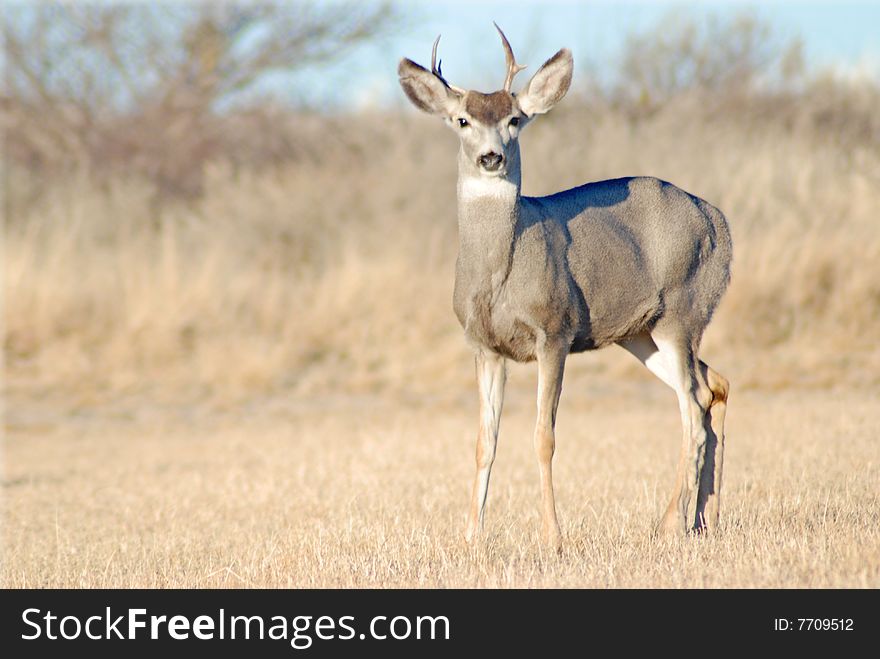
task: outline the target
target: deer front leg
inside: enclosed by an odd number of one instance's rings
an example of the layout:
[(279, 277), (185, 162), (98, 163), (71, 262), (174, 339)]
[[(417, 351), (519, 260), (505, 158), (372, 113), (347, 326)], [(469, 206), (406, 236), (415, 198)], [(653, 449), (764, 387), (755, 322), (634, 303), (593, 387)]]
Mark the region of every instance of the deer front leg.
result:
[(506, 365), (504, 357), (481, 349), (476, 356), (476, 370), (478, 383), (480, 406), (480, 420), (476, 446), (476, 473), (473, 487), (467, 527), (465, 537), (468, 542), (472, 542), (482, 530), (483, 517), (491, 469), (494, 461), (506, 378)]
[(547, 545), (558, 550), (561, 548), (561, 536), (555, 508), (555, 500), (552, 479), (552, 460), (555, 450), (555, 419), (562, 383), (567, 347), (544, 345), (537, 352), (538, 371), (537, 418), (534, 439), (534, 444), (539, 466), (542, 504), (542, 538)]

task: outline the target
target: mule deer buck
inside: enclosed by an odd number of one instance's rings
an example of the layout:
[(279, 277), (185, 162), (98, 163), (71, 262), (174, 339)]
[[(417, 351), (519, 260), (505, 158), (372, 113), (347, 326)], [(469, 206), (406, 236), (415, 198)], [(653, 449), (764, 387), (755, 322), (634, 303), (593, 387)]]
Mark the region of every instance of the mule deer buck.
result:
[(401, 59), (398, 71), (401, 86), (412, 103), (421, 110), (441, 117), (460, 137), (457, 186), (459, 244), (453, 306), (470, 344), (474, 346), (481, 412), (476, 448), (476, 472), (465, 538), (471, 542), (481, 530), (491, 468), (494, 460), (506, 375), (506, 359), (522, 362), (538, 360), (537, 421), (533, 440), (540, 471), (543, 541), (558, 549), (562, 543), (555, 507), (551, 465), (555, 447), (555, 419), (567, 355), (617, 344), (631, 353), (677, 394), (684, 433), (674, 489), (657, 531), (680, 533), (710, 529), (718, 522), (728, 381), (698, 358), (701, 337), (729, 281), (733, 245), (724, 215), (707, 202), (655, 177), (629, 177), (590, 183), (545, 197), (522, 197), (519, 132), (538, 115), (548, 112), (568, 91), (574, 67), (570, 50), (562, 49), (545, 62), (518, 94), (511, 93), (512, 78), (522, 69), (498, 24), (508, 69), (502, 90), (489, 93), (466, 90), (447, 83), (436, 60), (438, 40), (434, 43), (430, 71), (408, 59)]

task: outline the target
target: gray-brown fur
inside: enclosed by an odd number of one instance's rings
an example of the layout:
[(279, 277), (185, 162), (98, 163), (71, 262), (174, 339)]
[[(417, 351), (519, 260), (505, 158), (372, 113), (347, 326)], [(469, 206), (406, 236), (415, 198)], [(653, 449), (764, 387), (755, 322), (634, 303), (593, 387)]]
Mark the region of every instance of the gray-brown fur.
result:
[(477, 443), (477, 466), (466, 537), (473, 539), (481, 527), (503, 400), (506, 360), (538, 361), (538, 413), (534, 441), (541, 479), (542, 525), (545, 540), (558, 547), (561, 536), (556, 516), (551, 464), (555, 447), (555, 417), (567, 354), (618, 344), (628, 351), (677, 393), (684, 432), (675, 486), (660, 528), (667, 531), (711, 528), (717, 523), (724, 449), (724, 422), (729, 386), (726, 380), (698, 357), (701, 338), (729, 282), (733, 243), (723, 214), (708, 202), (653, 177), (630, 177), (590, 183), (545, 197), (522, 197), (519, 131), (538, 115), (548, 112), (568, 91), (574, 66), (570, 51), (563, 49), (547, 61), (515, 97), (506, 88), (518, 68), (505, 36), (501, 33), (509, 68), (504, 90), (488, 94), (453, 88), (436, 74), (403, 59), (399, 68), (400, 83), (417, 108), (442, 116), (460, 138), (458, 194), (459, 255), (457, 260), (453, 308), (475, 353), (482, 415)]
[[(604, 347), (664, 324), (687, 341), (698, 343), (729, 281), (732, 245), (725, 217), (716, 208), (668, 183), (647, 177), (616, 179), (594, 183), (546, 197), (523, 197), (511, 208), (493, 199), (475, 201), (464, 212), (466, 222), (480, 214), (479, 231), (463, 227), (453, 305), (470, 340), (520, 362), (533, 360), (536, 335), (560, 336), (575, 352)], [(493, 265), (485, 263), (487, 241), (509, 240), (509, 247)]]
[(469, 91), (464, 98), (464, 109), (473, 119), (486, 124), (495, 124), (511, 114), (514, 108), (514, 100), (512, 95), (505, 91), (497, 91), (489, 94), (473, 91)]

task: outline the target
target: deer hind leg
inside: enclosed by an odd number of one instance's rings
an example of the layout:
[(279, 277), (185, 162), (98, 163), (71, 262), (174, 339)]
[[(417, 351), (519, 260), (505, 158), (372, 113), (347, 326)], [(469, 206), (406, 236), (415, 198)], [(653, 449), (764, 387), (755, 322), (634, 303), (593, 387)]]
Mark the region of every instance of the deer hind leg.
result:
[(623, 341), (619, 344), (633, 354), (655, 375), (674, 390), (678, 399), (683, 431), (682, 441), (675, 481), (670, 501), (658, 527), (658, 531), (669, 533), (685, 533), (690, 526), (697, 526), (691, 520), (696, 519), (697, 505), (694, 506), (694, 517), (689, 517), (690, 502), (694, 499), (699, 485), (705, 459), (707, 438), (705, 419), (712, 400), (712, 393), (696, 366), (695, 354), (690, 341), (643, 334)]
[(699, 374), (706, 382), (712, 394), (709, 412), (705, 420), (707, 437), (705, 463), (701, 474), (697, 505), (696, 528), (712, 530), (717, 527), (719, 516), (725, 439), (724, 426), (729, 388), (728, 381), (704, 362), (699, 361)]
[(476, 371), (478, 383), (480, 406), (480, 420), (476, 446), (476, 473), (474, 481), (465, 537), (468, 542), (472, 542), (479, 534), (482, 529), (484, 509), (486, 501), (491, 470), (494, 461), (500, 420), (502, 410), (506, 377), (506, 366), (505, 359), (497, 354), (481, 351), (476, 355)]
[(539, 466), (542, 508), (542, 539), (549, 546), (558, 550), (561, 548), (561, 534), (555, 508), (555, 499), (552, 480), (552, 460), (555, 450), (555, 420), (563, 377), (567, 346), (552, 346), (546, 345), (539, 348), (537, 356), (538, 366), (537, 419), (534, 438), (534, 445)]

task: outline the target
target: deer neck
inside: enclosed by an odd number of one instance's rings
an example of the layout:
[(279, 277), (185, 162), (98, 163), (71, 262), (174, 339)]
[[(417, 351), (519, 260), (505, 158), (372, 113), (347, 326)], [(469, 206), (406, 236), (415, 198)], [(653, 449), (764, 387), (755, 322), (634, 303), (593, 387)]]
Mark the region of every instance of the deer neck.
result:
[(507, 178), (482, 176), (460, 162), (457, 190), (458, 204), (459, 252), (456, 271), (456, 288), (461, 292), (487, 294), (492, 300), (500, 290), (509, 273), (516, 228), (520, 212), (520, 180), (519, 171), (513, 171)]

